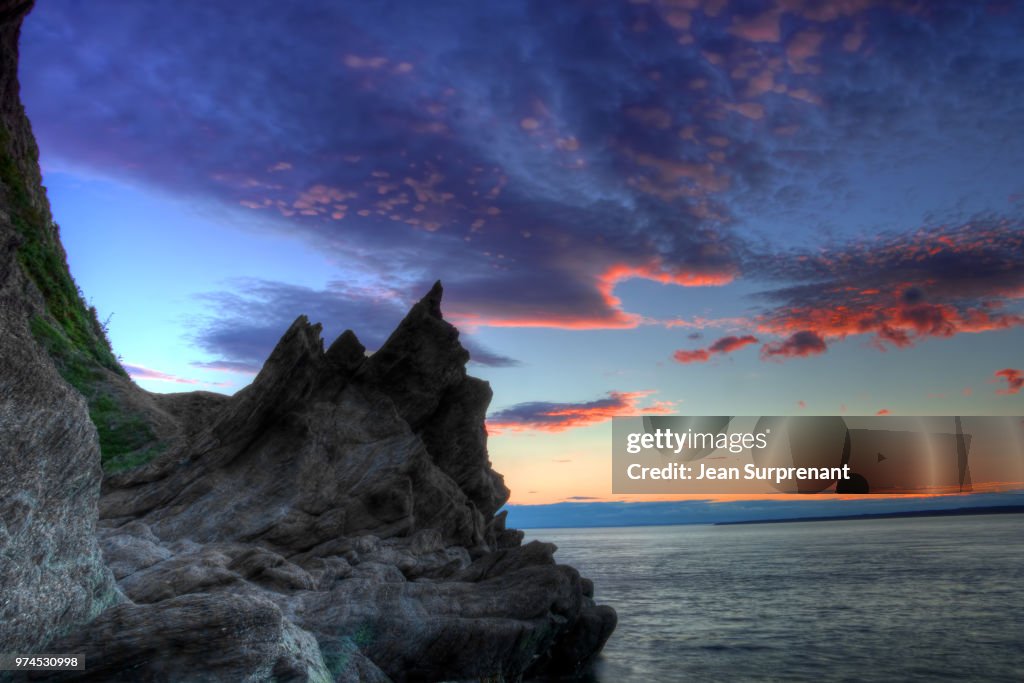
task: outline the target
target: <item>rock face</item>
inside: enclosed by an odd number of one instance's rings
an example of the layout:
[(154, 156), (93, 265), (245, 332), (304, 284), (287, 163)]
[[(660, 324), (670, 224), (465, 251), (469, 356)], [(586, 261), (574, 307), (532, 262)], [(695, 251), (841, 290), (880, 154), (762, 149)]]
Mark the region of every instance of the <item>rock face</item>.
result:
[(22, 167), (21, 172), (4, 175), (34, 175), (36, 187), (13, 187), (7, 182), (0, 183), (0, 652), (37, 651), (56, 636), (89, 620), (114, 601), (116, 594), (112, 577), (105, 566), (95, 534), (101, 475), (97, 436), (81, 396), (64, 382), (45, 353), (38, 347), (30, 331), (27, 312), (37, 305), (40, 296), (25, 276), (16, 257), (23, 238), (13, 222), (11, 195), (19, 192), (24, 203), (38, 206), (46, 201), (39, 188), (31, 132), (17, 99), (16, 64), (18, 25), (30, 3), (0, 2), (0, 127), (0, 140), (5, 164)]
[[(324, 665), (332, 678), (396, 680), (454, 680), (580, 671), (600, 649), (616, 624), (613, 610), (595, 605), (589, 585), (573, 568), (554, 564), (554, 545), (535, 543), (521, 546), (522, 533), (504, 528), (504, 514), (494, 516), (509, 494), (488, 460), (483, 419), (491, 396), (488, 384), (465, 374), (468, 355), (440, 311), (441, 287), (438, 283), (412, 310), (382, 348), (368, 358), (354, 333), (347, 331), (324, 352), (319, 327), (301, 316), (286, 332), (253, 383), (232, 398), (181, 415), (201, 415), (200, 426), (150, 465), (107, 477), (101, 502), (101, 544), (123, 592), (135, 603), (102, 616), (86, 635), (66, 644), (107, 659), (111, 647), (136, 677), (155, 645), (144, 636), (147, 622), (157, 631), (166, 611), (188, 596), (217, 597), (210, 609), (234, 620), (245, 598), (277, 606), (282, 627), (267, 638), (289, 637), (298, 649), (269, 649), (250, 665), (300, 667), (311, 677)], [(323, 662), (310, 655), (294, 632), (310, 637)], [(109, 620), (131, 620), (121, 637)]]
[(89, 620), (114, 599), (113, 584), (94, 536), (101, 477), (98, 440), (82, 397), (62, 380), (50, 361), (36, 345), (20, 314), (18, 299), (23, 284), (12, 256), (10, 232), (0, 219), (0, 641), (1, 652), (33, 651), (66, 629)]
[[(592, 584), (570, 567), (555, 564), (551, 544), (522, 544), (522, 532), (504, 527), (508, 490), (488, 460), (484, 419), (492, 390), (465, 372), (468, 354), (441, 313), (440, 283), (415, 305), (384, 346), (369, 357), (353, 332), (344, 332), (325, 352), (319, 327), (300, 316), (285, 334), (252, 384), (231, 398), (205, 393), (152, 396), (131, 383), (115, 361), (94, 317), (75, 292), (41, 183), (34, 139), (17, 97), (17, 41), (20, 24), (32, 1), (0, 0), (0, 619), (0, 652), (84, 653), (88, 669), (51, 676), (60, 680), (123, 681), (364, 681), (502, 680), (579, 674), (600, 650), (615, 626), (615, 612), (594, 602)], [(111, 463), (126, 469), (102, 480), (99, 443), (120, 446)]]

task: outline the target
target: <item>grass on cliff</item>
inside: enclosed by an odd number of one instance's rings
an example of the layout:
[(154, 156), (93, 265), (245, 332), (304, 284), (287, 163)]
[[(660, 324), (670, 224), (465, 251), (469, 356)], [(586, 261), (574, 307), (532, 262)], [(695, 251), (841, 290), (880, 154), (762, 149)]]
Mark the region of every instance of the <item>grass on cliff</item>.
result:
[(97, 430), (100, 444), (102, 464), (105, 471), (114, 472), (143, 464), (157, 455), (162, 449), (154, 443), (156, 437), (150, 425), (139, 415), (122, 405), (112, 391), (106, 376), (107, 370), (99, 366), (94, 360), (77, 349), (62, 331), (42, 316), (36, 316), (31, 319), (30, 324), (33, 335), (54, 361), (61, 375), (86, 398), (90, 417)]
[(44, 299), (47, 311), (74, 348), (101, 366), (127, 377), (114, 355), (105, 333), (98, 320), (96, 309), (86, 305), (69, 272), (59, 240), (58, 229), (46, 211), (33, 205), (28, 189), (28, 183), (10, 152), (10, 134), (0, 125), (0, 182), (6, 188), (10, 221), (23, 239), (17, 250), (17, 257), (24, 272), (40, 291)]
[(52, 221), (48, 211), (33, 204), (29, 190), (30, 180), (25, 177), (11, 153), (10, 133), (0, 125), (0, 183), (4, 189), (9, 219), (21, 237), (17, 250), (19, 264), (25, 274), (41, 293), (45, 304), (46, 314), (33, 316), (30, 325), (33, 336), (47, 352), (64, 378), (86, 398), (91, 418), (98, 432), (104, 470), (115, 471), (144, 463), (156, 454), (155, 435), (149, 424), (139, 415), (120, 403), (109, 385), (109, 372), (128, 380), (128, 375), (115, 357), (105, 331), (98, 319), (96, 309), (86, 304), (68, 269), (57, 226)]

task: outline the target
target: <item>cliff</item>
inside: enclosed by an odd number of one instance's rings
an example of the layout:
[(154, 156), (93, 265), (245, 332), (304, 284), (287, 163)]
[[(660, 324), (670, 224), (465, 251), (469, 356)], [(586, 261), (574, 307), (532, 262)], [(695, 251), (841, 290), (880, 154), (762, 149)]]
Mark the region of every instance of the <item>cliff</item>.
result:
[(616, 625), (614, 610), (594, 603), (592, 584), (570, 567), (556, 564), (551, 544), (522, 544), (522, 533), (505, 527), (506, 486), (488, 461), (484, 418), (492, 393), (487, 383), (466, 374), (468, 354), (442, 313), (440, 283), (416, 304), (381, 349), (369, 356), (350, 330), (324, 349), (319, 327), (301, 315), (283, 336), (252, 384), (231, 398), (203, 393), (152, 396), (128, 381), (111, 353), (102, 329), (73, 284), (40, 181), (35, 144), (17, 96), (17, 31), (31, 3), (0, 0), (3, 185), (0, 200), (0, 595), (0, 651), (85, 653), (88, 670), (54, 676), (62, 680), (188, 681), (245, 680), (515, 680), (521, 677), (581, 674)]
[(0, 1), (0, 651), (7, 653), (36, 649), (68, 630), (91, 619), (116, 600), (113, 578), (103, 561), (95, 534), (101, 474), (98, 437), (82, 397), (62, 380), (51, 359), (33, 338), (33, 323), (57, 324), (47, 309), (65, 313), (68, 332), (92, 343), (92, 350), (101, 353), (87, 327), (80, 326), (87, 313), (71, 283), (40, 182), (35, 143), (18, 98), (17, 71), (17, 41), (20, 22), (31, 3)]
[(147, 460), (159, 452), (173, 435), (177, 425), (139, 388), (132, 383), (116, 359), (94, 308), (86, 304), (69, 271), (57, 224), (53, 220), (40, 175), (37, 146), (19, 98), (17, 75), (18, 36), (22, 19), (34, 3), (14, 0), (0, 0), (0, 181), (0, 198), (5, 235), (17, 247), (13, 256), (20, 272), (17, 306), (32, 335), (53, 362), (60, 375), (86, 399), (88, 413), (97, 430), (104, 469), (114, 470)]

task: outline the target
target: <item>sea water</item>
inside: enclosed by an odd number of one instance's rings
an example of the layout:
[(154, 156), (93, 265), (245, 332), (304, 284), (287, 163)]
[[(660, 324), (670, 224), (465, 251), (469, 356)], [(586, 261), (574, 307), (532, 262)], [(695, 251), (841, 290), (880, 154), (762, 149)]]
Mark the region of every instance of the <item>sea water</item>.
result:
[(604, 683), (624, 681), (1024, 681), (1024, 515), (1008, 515), (718, 526), (703, 525), (583, 529), (540, 529), (527, 531), (527, 540), (553, 541), (559, 548), (555, 560), (575, 566), (595, 583), (595, 599), (618, 610), (619, 623), (594, 670), (595, 679)]

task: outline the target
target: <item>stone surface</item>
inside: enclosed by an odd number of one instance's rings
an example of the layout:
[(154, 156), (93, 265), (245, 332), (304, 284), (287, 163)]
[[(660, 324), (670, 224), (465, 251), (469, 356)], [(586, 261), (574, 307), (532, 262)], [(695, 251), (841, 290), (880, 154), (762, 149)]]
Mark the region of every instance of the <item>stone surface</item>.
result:
[[(61, 377), (30, 334), (28, 313), (38, 305), (39, 296), (18, 266), (16, 250), (22, 238), (11, 221), (10, 196), (20, 189), (0, 185), (0, 652), (37, 651), (57, 635), (91, 619), (116, 599), (113, 579), (105, 565), (94, 533), (101, 476), (97, 435), (87, 413), (85, 402)], [(16, 65), (18, 25), (31, 3), (1, 2), (0, 7), (0, 87), (4, 156), (18, 158), (24, 173), (39, 180), (31, 134), (17, 98)], [(41, 191), (37, 191), (32, 201), (45, 201)]]

